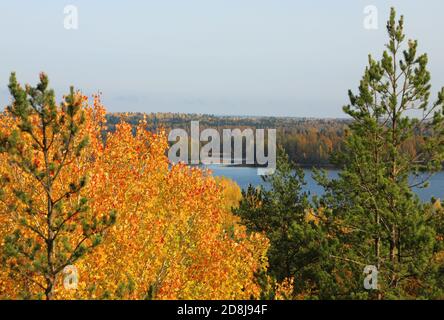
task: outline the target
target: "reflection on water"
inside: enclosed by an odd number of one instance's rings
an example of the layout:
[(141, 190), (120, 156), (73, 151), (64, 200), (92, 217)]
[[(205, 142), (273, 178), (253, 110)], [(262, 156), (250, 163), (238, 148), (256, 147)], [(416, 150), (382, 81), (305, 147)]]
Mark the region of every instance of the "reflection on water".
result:
[[(232, 167), (224, 166), (210, 165), (206, 167), (211, 169), (215, 176), (224, 176), (237, 182), (241, 188), (246, 188), (250, 184), (255, 186), (263, 183), (261, 176), (258, 176), (256, 168), (244, 167)], [(444, 195), (444, 172), (440, 172), (431, 177), (429, 187), (425, 189), (414, 189), (423, 201), (429, 201), (431, 197), (439, 198), (443, 199)], [(306, 184), (304, 188), (305, 191), (309, 191), (311, 195), (322, 195), (323, 189), (316, 183), (312, 177), (312, 171), (309, 169), (304, 169)], [(329, 176), (333, 178), (337, 177), (339, 171), (333, 170), (329, 170)]]

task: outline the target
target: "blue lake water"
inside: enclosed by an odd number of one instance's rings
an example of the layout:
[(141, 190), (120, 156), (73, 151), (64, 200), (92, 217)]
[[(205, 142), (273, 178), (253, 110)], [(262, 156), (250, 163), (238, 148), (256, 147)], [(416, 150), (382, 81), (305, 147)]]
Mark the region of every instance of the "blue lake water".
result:
[[(256, 186), (264, 183), (262, 180), (261, 176), (257, 175), (257, 171), (255, 168), (245, 167), (234, 167), (211, 165), (207, 167), (213, 171), (213, 175), (218, 176), (224, 176), (237, 182), (242, 189), (246, 188), (250, 184)], [(415, 191), (423, 201), (429, 201), (433, 197), (443, 199), (444, 197), (444, 172), (440, 172), (431, 177), (429, 187), (424, 189), (415, 189)], [(305, 191), (309, 191), (311, 195), (323, 195), (323, 188), (317, 184), (312, 177), (312, 171), (309, 169), (304, 169), (306, 184), (305, 188), (304, 186)], [(333, 178), (337, 177), (338, 171), (334, 170), (329, 170), (329, 176)]]

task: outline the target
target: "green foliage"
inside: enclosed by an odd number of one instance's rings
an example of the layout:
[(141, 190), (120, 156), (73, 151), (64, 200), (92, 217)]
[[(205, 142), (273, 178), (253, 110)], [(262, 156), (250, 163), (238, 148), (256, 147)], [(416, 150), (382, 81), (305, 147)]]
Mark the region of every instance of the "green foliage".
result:
[[(443, 88), (434, 103), (430, 103), (430, 74), (427, 70), (427, 54), (417, 55), (417, 41), (409, 41), (405, 47), (404, 23), (403, 16), (396, 23), (396, 15), (393, 8), (387, 26), (389, 40), (381, 60), (377, 62), (369, 55), (369, 64), (360, 83), (358, 95), (349, 91), (350, 105), (344, 106), (344, 111), (353, 118), (343, 151), (335, 157), (335, 163), (343, 168), (337, 180), (330, 181), (321, 173), (316, 174), (318, 182), (326, 188), (326, 194), (318, 203), (318, 208), (326, 208), (325, 213), (336, 228), (333, 235), (341, 244), (332, 255), (339, 269), (348, 271), (351, 281), (345, 295), (352, 297), (358, 297), (366, 292), (362, 285), (364, 265), (376, 265), (379, 271), (379, 290), (368, 293), (370, 298), (412, 298), (425, 295), (430, 298), (438, 294), (436, 283), (438, 276), (435, 259), (439, 246), (435, 218), (412, 190), (413, 186), (426, 187), (430, 173), (440, 170), (444, 155)], [(413, 155), (405, 151), (403, 147), (416, 134), (424, 139), (424, 143), (418, 153)]]
[[(315, 170), (315, 179), (325, 188), (325, 196), (313, 198), (314, 209), (310, 208), (307, 195), (302, 191), (303, 173), (292, 165), (281, 149), (276, 174), (265, 179), (270, 189), (248, 187), (237, 213), (250, 230), (264, 232), (270, 240), (269, 261), (269, 274), (278, 281), (292, 276), (295, 280), (295, 296), (305, 298), (360, 299), (438, 298), (443, 296), (442, 257), (443, 244), (442, 209), (435, 210), (434, 205), (422, 203), (413, 191), (412, 187), (425, 187), (431, 174), (441, 169), (444, 158), (444, 88), (440, 91), (435, 102), (430, 102), (430, 74), (427, 70), (427, 54), (417, 55), (417, 41), (405, 41), (403, 16), (397, 21), (393, 8), (387, 26), (389, 40), (380, 62), (369, 56), (369, 64), (360, 83), (358, 95), (349, 91), (350, 104), (344, 107), (344, 111), (353, 119), (346, 132), (343, 146), (334, 153), (332, 162), (341, 169), (338, 179), (330, 180), (325, 172)], [(364, 266), (373, 265), (378, 269), (378, 290), (364, 289)], [(258, 282), (262, 284), (264, 297), (273, 297), (264, 275), (258, 275)], [(409, 146), (412, 142), (416, 143), (414, 153)]]
[[(267, 176), (264, 180), (268, 183), (269, 189), (259, 188), (255, 189), (251, 186), (243, 192), (243, 199), (235, 213), (241, 217), (242, 221), (251, 232), (264, 232), (270, 241), (270, 248), (268, 253), (269, 265), (268, 274), (279, 282), (287, 278), (295, 278), (295, 294), (307, 294), (310, 298), (324, 297), (327, 292), (326, 287), (331, 286), (331, 280), (327, 277), (330, 268), (325, 257), (326, 233), (322, 226), (306, 218), (310, 213), (308, 194), (301, 190), (305, 183), (303, 171), (290, 162), (284, 151), (280, 147), (276, 171), (272, 176)], [(274, 295), (272, 291), (268, 290), (262, 294), (271, 299)], [(266, 277), (262, 275), (258, 277), (260, 284), (266, 283)]]

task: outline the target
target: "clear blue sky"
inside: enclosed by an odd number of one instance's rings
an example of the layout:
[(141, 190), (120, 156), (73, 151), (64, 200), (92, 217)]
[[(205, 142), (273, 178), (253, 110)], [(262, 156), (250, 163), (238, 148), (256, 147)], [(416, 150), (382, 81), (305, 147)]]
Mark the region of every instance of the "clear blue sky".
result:
[[(8, 105), (7, 83), (10, 71), (16, 71), (20, 81), (36, 83), (39, 71), (48, 72), (53, 87), (62, 95), (71, 83), (88, 94), (103, 91), (103, 100), (110, 111), (175, 112), (189, 112), (223, 114), (330, 117), (341, 117), (348, 89), (357, 87), (370, 52), (380, 57), (386, 40), (385, 23), (391, 5), (406, 16), (406, 30), (409, 38), (419, 38), (420, 51), (429, 52), (434, 91), (444, 84), (444, 0), (419, 1), (415, 0), (388, 1), (384, 0), (305, 0), (182, 0), (120, 1), (100, 0), (88, 1), (13, 0), (0, 2), (0, 106)], [(77, 5), (79, 12), (79, 30), (65, 30), (63, 26), (63, 7), (69, 4)], [(375, 5), (379, 10), (379, 30), (370, 31), (363, 28), (364, 8), (368, 5)]]

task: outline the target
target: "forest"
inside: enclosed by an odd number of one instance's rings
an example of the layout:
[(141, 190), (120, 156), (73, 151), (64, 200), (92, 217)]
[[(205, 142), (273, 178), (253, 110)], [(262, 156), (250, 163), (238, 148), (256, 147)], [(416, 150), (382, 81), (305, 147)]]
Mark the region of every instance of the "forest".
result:
[[(444, 209), (438, 199), (423, 203), (412, 189), (427, 186), (428, 180), (423, 174), (441, 171), (444, 158), (444, 88), (432, 94), (427, 54), (419, 53), (417, 40), (406, 40), (403, 18), (392, 9), (387, 26), (388, 40), (380, 60), (370, 56), (357, 91), (348, 91), (349, 104), (343, 107), (345, 120), (256, 117), (231, 117), (161, 113), (153, 114), (108, 114), (99, 94), (90, 98), (72, 87), (59, 104), (46, 74), (41, 72), (37, 85), (22, 85), (13, 71), (9, 80), (10, 102), (0, 117), (0, 299), (146, 299), (324, 300), (355, 299), (383, 300), (396, 299), (444, 299)], [(211, 171), (168, 161), (168, 129), (187, 126), (194, 119), (201, 121), (202, 128), (277, 128), (279, 149), (276, 172), (263, 178), (270, 188), (252, 187), (242, 190), (231, 180), (212, 176)], [(302, 190), (305, 180), (302, 166), (315, 166), (315, 180), (326, 192), (312, 199)], [(338, 177), (332, 180), (323, 169), (326, 165), (340, 168)], [(422, 177), (413, 187), (410, 175)]]
[[(352, 122), (351, 118), (338, 119), (275, 117), (259, 117), (245, 116), (241, 117), (231, 116), (222, 116), (199, 114), (157, 113), (144, 114), (140, 113), (106, 113), (107, 131), (115, 131), (115, 126), (123, 120), (135, 128), (141, 120), (146, 119), (148, 131), (155, 132), (160, 129), (167, 131), (177, 128), (184, 128), (189, 134), (191, 121), (198, 121), (201, 129), (209, 128), (216, 129), (220, 133), (225, 129), (238, 129), (243, 130), (249, 128), (254, 130), (272, 128), (277, 130), (277, 144), (283, 147), (291, 160), (301, 167), (307, 167), (328, 168), (337, 166), (331, 158), (336, 154), (340, 152), (348, 131), (348, 125)], [(424, 138), (429, 135), (425, 126), (421, 126), (423, 132), (415, 131), (415, 134), (403, 143), (403, 149), (413, 156), (417, 155), (424, 144)], [(246, 148), (242, 148), (244, 153)]]
[(113, 131), (115, 126), (123, 119), (134, 126), (138, 124), (141, 119), (147, 119), (148, 123), (148, 130), (155, 132), (160, 128), (169, 131), (176, 128), (185, 128), (189, 133), (191, 121), (198, 121), (202, 131), (206, 128), (216, 129), (220, 133), (225, 129), (238, 129), (242, 130), (250, 128), (254, 131), (257, 129), (267, 129), (272, 128), (277, 130), (277, 143), (283, 146), (290, 157), (290, 159), (300, 166), (309, 167), (329, 167), (333, 166), (330, 160), (330, 155), (339, 150), (345, 134), (345, 131), (350, 120), (340, 119), (315, 119), (293, 118), (284, 117), (280, 118), (274, 117), (257, 117), (245, 116), (241, 117), (194, 114), (154, 113), (147, 114), (137, 113), (111, 113), (106, 115), (108, 123), (108, 130)]

